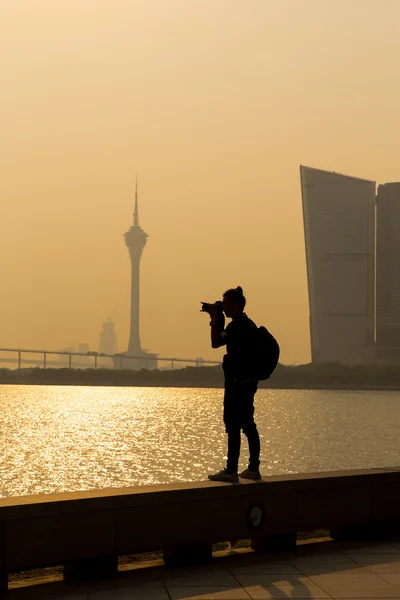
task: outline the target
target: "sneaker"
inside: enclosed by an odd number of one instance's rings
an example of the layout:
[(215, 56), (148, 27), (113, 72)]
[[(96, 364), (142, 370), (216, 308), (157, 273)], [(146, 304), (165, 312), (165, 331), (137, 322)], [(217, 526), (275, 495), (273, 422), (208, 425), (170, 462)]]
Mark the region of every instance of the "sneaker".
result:
[(260, 471), (258, 469), (254, 471), (253, 471), (248, 468), (243, 471), (243, 472), (239, 474), (239, 477), (246, 479), (253, 480), (258, 480), (262, 479)]
[(233, 482), (237, 482), (238, 480), (238, 474), (236, 473), (232, 473), (228, 472), (226, 468), (224, 468), (219, 472), (215, 474), (211, 475), (208, 475), (208, 479), (212, 481)]

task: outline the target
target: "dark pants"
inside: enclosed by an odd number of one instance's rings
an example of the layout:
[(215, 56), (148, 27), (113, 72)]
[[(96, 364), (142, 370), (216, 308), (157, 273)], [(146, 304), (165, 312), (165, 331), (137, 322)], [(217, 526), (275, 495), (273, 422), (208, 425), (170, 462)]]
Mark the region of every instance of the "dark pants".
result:
[(228, 439), (228, 449), (227, 470), (233, 473), (237, 473), (240, 453), (241, 439), (241, 429), (247, 437), (250, 455), (249, 466), (250, 470), (258, 470), (260, 463), (260, 440), (257, 428), (254, 419), (254, 397), (257, 390), (257, 383), (236, 383), (227, 379), (225, 383), (224, 408), (224, 422)]

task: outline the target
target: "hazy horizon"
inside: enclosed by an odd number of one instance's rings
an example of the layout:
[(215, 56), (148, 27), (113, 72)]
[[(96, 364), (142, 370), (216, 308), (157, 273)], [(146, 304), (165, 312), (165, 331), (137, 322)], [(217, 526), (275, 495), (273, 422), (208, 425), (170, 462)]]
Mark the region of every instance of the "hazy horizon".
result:
[(217, 300), (225, 289), (241, 285), (248, 300), (247, 314), (273, 332), (280, 342), (284, 364), (310, 361), (307, 285), (299, 171), (300, 164), (384, 183), (400, 180), (400, 166), (397, 159), (400, 88), (398, 77), (400, 3), (396, 0), (279, 0), (228, 1), (186, 0), (57, 0), (15, 0), (0, 6), (1, 95), (0, 190), (3, 211), (0, 241), (2, 294), (0, 300), (1, 346), (58, 349), (85, 341), (96, 350), (101, 323), (111, 314), (116, 324), (119, 351), (126, 350), (129, 336), (130, 262), (123, 236), (132, 223), (135, 177), (138, 173), (140, 224), (149, 236), (141, 263), (141, 339), (143, 348), (162, 355), (219, 359), (221, 352), (210, 349), (208, 318), (199, 312), (200, 302)]

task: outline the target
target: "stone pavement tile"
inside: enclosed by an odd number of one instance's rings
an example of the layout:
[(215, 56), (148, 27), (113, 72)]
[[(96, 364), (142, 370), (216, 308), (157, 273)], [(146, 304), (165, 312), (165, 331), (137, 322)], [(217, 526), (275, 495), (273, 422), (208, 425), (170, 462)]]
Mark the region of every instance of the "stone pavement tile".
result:
[(56, 587), (51, 584), (45, 584), (41, 585), (37, 585), (11, 589), (8, 592), (7, 597), (11, 600), (87, 600), (88, 596), (86, 591), (76, 591), (65, 589), (63, 583), (61, 588), (57, 583)]
[(328, 594), (322, 590), (316, 585), (310, 582), (308, 585), (289, 585), (285, 584), (265, 585), (258, 585), (246, 586), (245, 589), (253, 600), (262, 600), (288, 598), (299, 599), (326, 599), (330, 598)]
[(349, 575), (345, 574), (331, 574), (327, 575), (320, 575), (310, 576), (310, 579), (333, 598), (338, 599), (349, 599), (356, 598), (360, 599), (377, 598), (400, 598), (400, 590), (391, 584), (374, 574)]
[(369, 543), (365, 545), (361, 545), (355, 548), (343, 548), (342, 552), (349, 555), (354, 554), (362, 555), (360, 554), (400, 554), (400, 548), (397, 548), (395, 544), (377, 544)]
[(244, 575), (236, 577), (242, 587), (247, 588), (253, 586), (260, 586), (264, 587), (273, 586), (279, 586), (308, 587), (306, 586), (315, 587), (316, 584), (307, 577), (302, 576), (298, 577), (295, 575)]
[(179, 587), (175, 588), (167, 586), (167, 590), (171, 600), (250, 600), (250, 597), (244, 589), (238, 586), (237, 588), (231, 587), (212, 586), (206, 587), (207, 586), (198, 587)]
[(367, 568), (373, 573), (378, 574), (376, 575), (391, 574), (399, 574), (400, 572), (400, 564), (396, 562), (397, 563), (388, 563), (368, 565)]
[(170, 600), (166, 589), (147, 587), (117, 588), (100, 591), (89, 592), (88, 596), (88, 600)]
[(364, 564), (368, 565), (369, 564), (374, 564), (395, 563), (400, 562), (400, 555), (394, 554), (360, 554), (352, 553), (351, 556), (349, 554), (349, 558), (352, 558), (355, 562)]
[(323, 553), (307, 554), (307, 555), (296, 557), (289, 560), (290, 563), (296, 566), (302, 565), (306, 564), (306, 565), (322, 563), (325, 564), (354, 564), (355, 561), (348, 555), (344, 554), (340, 552), (325, 552)]
[(383, 579), (387, 581), (398, 588), (400, 588), (400, 574), (379, 574), (379, 576)]
[(200, 579), (206, 576), (215, 579), (221, 578), (225, 576), (231, 577), (230, 569), (227, 565), (219, 564), (217, 569), (212, 565), (201, 565), (193, 567), (180, 567), (170, 568), (166, 567), (161, 569), (157, 574), (157, 578), (161, 580), (164, 585), (164, 581), (169, 581), (173, 579), (191, 577)]
[(371, 572), (376, 573), (400, 573), (400, 556), (398, 561), (396, 560), (394, 555), (387, 555), (380, 554), (376, 555), (352, 555), (352, 559), (356, 560), (357, 564), (368, 568)]
[(237, 576), (237, 580), (242, 587), (246, 588), (252, 586), (261, 586), (265, 587), (274, 585), (295, 586), (305, 586), (309, 585), (314, 586), (316, 585), (308, 578), (299, 574), (299, 576), (293, 575), (249, 575)]
[(274, 563), (256, 564), (247, 566), (239, 567), (234, 567), (230, 568), (230, 572), (235, 576), (240, 575), (249, 575), (253, 574), (268, 575), (301, 575), (301, 571), (293, 565), (288, 562), (286, 563)]
[(233, 575), (227, 570), (225, 571), (205, 571), (192, 574), (187, 574), (176, 577), (171, 576), (163, 578), (166, 586), (173, 587), (186, 587), (209, 586), (237, 587), (237, 581)]
[[(195, 565), (169, 567), (165, 566), (161, 567), (157, 572), (161, 572), (164, 574), (161, 576), (165, 577), (165, 573), (174, 575), (181, 576), (188, 574), (193, 575), (199, 574), (205, 572), (213, 572), (218, 573), (224, 571), (228, 569), (227, 565), (221, 559), (217, 559), (214, 563)], [(242, 562), (242, 557), (239, 557), (239, 561)]]
[(301, 565), (300, 569), (302, 573), (307, 576), (323, 574), (346, 574), (350, 575), (357, 574), (371, 574), (371, 570), (365, 566), (361, 566), (357, 563), (345, 564), (337, 564), (305, 563)]

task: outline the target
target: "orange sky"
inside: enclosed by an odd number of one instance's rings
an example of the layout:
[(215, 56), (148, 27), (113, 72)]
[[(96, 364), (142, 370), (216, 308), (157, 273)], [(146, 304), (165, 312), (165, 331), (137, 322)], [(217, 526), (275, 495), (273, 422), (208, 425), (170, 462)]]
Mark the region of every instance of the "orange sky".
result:
[(309, 361), (308, 307), (299, 175), (300, 163), (384, 182), (400, 180), (398, 153), (400, 121), (399, 37), (400, 3), (396, 0), (39, 0), (14, 0), (0, 3), (0, 131), (1, 263), (0, 346), (60, 348), (84, 341), (97, 348), (99, 328), (109, 313), (114, 315), (121, 350), (127, 349), (130, 283), (129, 256), (122, 236), (132, 222), (135, 171), (138, 175), (141, 224), (150, 237), (142, 258), (142, 346), (161, 355), (219, 358), (222, 352), (210, 350), (208, 317), (199, 313), (199, 302), (216, 300), (226, 288), (241, 285), (248, 298), (248, 315), (271, 329), (281, 343), (283, 363)]

